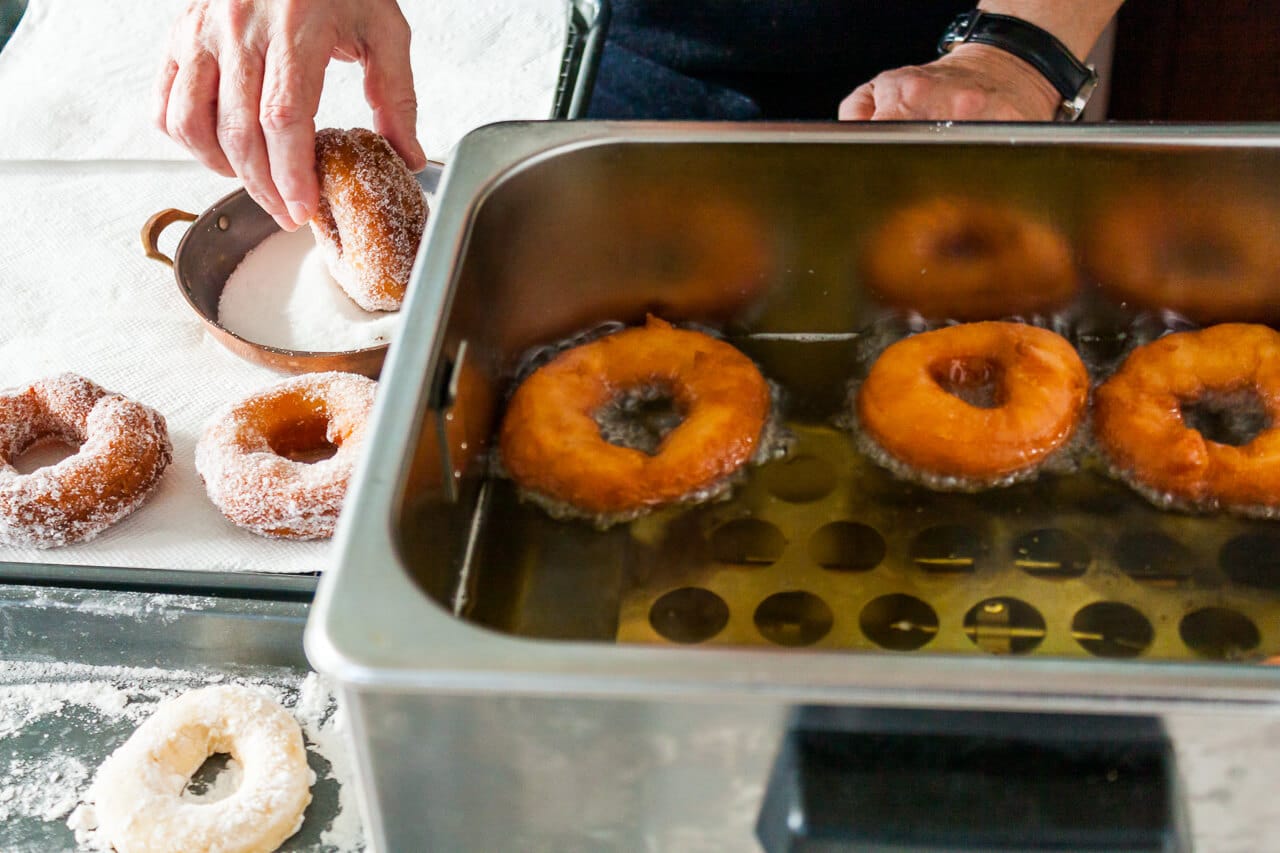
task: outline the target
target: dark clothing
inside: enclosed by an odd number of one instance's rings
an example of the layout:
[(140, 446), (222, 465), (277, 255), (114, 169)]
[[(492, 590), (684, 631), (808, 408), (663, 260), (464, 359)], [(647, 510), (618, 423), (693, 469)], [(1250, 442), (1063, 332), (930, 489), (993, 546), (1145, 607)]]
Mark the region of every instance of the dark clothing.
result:
[(975, 6), (975, 0), (930, 0), (891, 2), (868, 0), (613, 0), (613, 13), (589, 114), (594, 117), (736, 119), (773, 118), (835, 118), (839, 102), (859, 85), (885, 70), (935, 59), (937, 39), (954, 16)]

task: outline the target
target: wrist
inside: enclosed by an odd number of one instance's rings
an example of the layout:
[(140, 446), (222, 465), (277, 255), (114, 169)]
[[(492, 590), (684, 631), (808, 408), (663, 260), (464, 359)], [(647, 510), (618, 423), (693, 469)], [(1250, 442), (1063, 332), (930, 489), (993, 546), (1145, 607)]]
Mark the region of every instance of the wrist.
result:
[(1029, 106), (1034, 105), (1037, 111), (1047, 119), (1054, 118), (1063, 98), (1046, 77), (1030, 63), (1000, 48), (984, 44), (971, 42), (957, 45), (938, 61), (949, 61), (955, 64), (979, 69), (988, 74), (994, 69), (1000, 77), (1016, 84)]
[(1059, 0), (981, 0), (977, 6), (978, 11), (1015, 17), (1041, 28), (1055, 37), (1079, 60), (1083, 62), (1120, 5), (1120, 0), (1074, 0), (1070, 3)]

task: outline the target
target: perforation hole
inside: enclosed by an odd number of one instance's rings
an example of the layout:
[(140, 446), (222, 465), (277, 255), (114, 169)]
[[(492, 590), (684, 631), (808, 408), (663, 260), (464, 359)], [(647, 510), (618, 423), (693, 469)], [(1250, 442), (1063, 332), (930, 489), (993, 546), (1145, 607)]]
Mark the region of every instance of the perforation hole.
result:
[(1184, 643), (1195, 652), (1203, 657), (1215, 659), (1239, 659), (1256, 647), (1261, 639), (1258, 629), (1251, 620), (1236, 611), (1218, 607), (1208, 607), (1193, 612), (1184, 617), (1179, 626), (1179, 633)]
[(663, 594), (651, 607), (649, 620), (655, 631), (671, 642), (686, 644), (700, 643), (713, 638), (727, 625), (730, 613), (728, 606), (722, 598), (709, 590), (695, 587), (686, 587)]
[(883, 560), (886, 552), (885, 541), (877, 531), (867, 525), (851, 522), (833, 522), (818, 529), (809, 541), (809, 556), (822, 568), (835, 571), (860, 572), (872, 569)]
[(1233, 582), (1262, 589), (1280, 589), (1280, 533), (1255, 533), (1240, 536), (1228, 541), (1219, 552), (1219, 565)]
[(728, 522), (715, 529), (710, 536), (712, 555), (717, 562), (736, 565), (759, 566), (772, 564), (780, 558), (787, 544), (787, 540), (778, 528), (767, 522), (757, 519), (747, 518)]
[(759, 605), (754, 615), (755, 624), (761, 635), (775, 644), (792, 647), (810, 645), (820, 640), (828, 634), (835, 620), (829, 606), (817, 596), (804, 591), (791, 591), (771, 595)]
[(988, 599), (974, 606), (966, 615), (964, 622), (965, 633), (974, 644), (984, 651), (995, 654), (1024, 654), (1030, 652), (1040, 644), (1046, 634), (1046, 626), (1042, 615), (1031, 605), (1018, 599), (1003, 597)]
[(80, 449), (76, 445), (57, 438), (48, 438), (34, 443), (11, 460), (12, 467), (21, 475), (27, 475), (43, 468), (53, 466), (77, 453)]
[(1098, 602), (1082, 608), (1074, 617), (1072, 623), (1072, 635), (1087, 652), (1097, 657), (1129, 658), (1141, 655), (1150, 645), (1154, 638), (1154, 630), (1151, 624), (1141, 612), (1131, 606), (1115, 602)]
[(1014, 564), (1033, 576), (1048, 579), (1067, 579), (1084, 575), (1088, 570), (1092, 557), (1088, 546), (1078, 538), (1062, 530), (1050, 528), (1030, 532), (1019, 537), (1012, 546)]
[(1142, 583), (1170, 587), (1186, 583), (1194, 575), (1196, 556), (1182, 543), (1158, 531), (1141, 531), (1124, 534), (1118, 542), (1114, 552), (1116, 563), (1125, 574)]
[(803, 503), (818, 500), (826, 496), (835, 488), (837, 481), (836, 473), (831, 463), (811, 455), (802, 454), (777, 461), (763, 468), (761, 474), (767, 489), (779, 499), (792, 503)]
[(917, 650), (927, 644), (936, 636), (938, 629), (938, 617), (933, 608), (919, 598), (904, 594), (890, 594), (873, 600), (864, 607), (860, 615), (859, 623), (862, 631), (870, 640), (883, 648), (901, 651)]
[(987, 547), (980, 534), (970, 528), (959, 525), (943, 525), (924, 530), (913, 539), (910, 549), (911, 558), (914, 564), (923, 571), (935, 574), (964, 574), (974, 572), (987, 552)]

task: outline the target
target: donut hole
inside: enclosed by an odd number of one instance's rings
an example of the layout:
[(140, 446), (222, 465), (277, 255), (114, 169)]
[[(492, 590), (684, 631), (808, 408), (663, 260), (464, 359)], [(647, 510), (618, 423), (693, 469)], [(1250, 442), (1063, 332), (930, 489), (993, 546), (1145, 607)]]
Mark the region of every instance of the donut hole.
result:
[(990, 228), (983, 229), (973, 225), (965, 225), (950, 231), (942, 235), (935, 246), (935, 253), (942, 258), (955, 261), (972, 260), (992, 256), (1000, 250), (1002, 234)]
[(594, 417), (602, 438), (610, 444), (639, 451), (651, 456), (657, 455), (665, 438), (684, 421), (687, 414), (679, 404), (671, 388), (660, 384), (653, 384), (624, 390), (595, 412)]
[(1004, 368), (1000, 363), (987, 358), (978, 356), (943, 358), (932, 363), (929, 368), (931, 378), (946, 392), (977, 408), (988, 409), (998, 408), (1006, 404), (1007, 396), (1004, 380)]
[(338, 446), (329, 440), (328, 432), (329, 424), (328, 419), (319, 415), (299, 419), (283, 421), (277, 424), (267, 438), (268, 445), (274, 453), (290, 460), (306, 464), (313, 464), (333, 457), (337, 452)]
[(1238, 447), (1246, 445), (1272, 426), (1263, 399), (1254, 388), (1231, 390), (1209, 390), (1196, 399), (1180, 402), (1181, 417), (1188, 427), (1200, 433), (1206, 440), (1219, 444)]
[(62, 437), (52, 436), (37, 440), (17, 454), (11, 463), (19, 475), (27, 475), (44, 468), (53, 466), (79, 452), (79, 444)]
[(192, 775), (181, 793), (181, 799), (203, 805), (208, 805), (230, 797), (238, 788), (243, 777), (243, 771), (239, 763), (228, 753), (217, 752), (208, 756)]

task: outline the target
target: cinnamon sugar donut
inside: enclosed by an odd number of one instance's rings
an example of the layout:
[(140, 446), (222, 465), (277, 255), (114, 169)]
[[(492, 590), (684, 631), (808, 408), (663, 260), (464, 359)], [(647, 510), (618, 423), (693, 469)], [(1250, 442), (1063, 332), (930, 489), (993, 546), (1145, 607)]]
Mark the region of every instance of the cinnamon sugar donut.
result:
[(365, 129), (340, 130), (327, 127), (316, 134), (316, 159), (321, 201), (309, 223), (332, 275), (355, 303), (367, 311), (397, 310), (401, 305), (428, 214), (422, 189), (401, 159), (381, 135)]
[[(759, 449), (771, 408), (771, 388), (750, 359), (728, 344), (701, 333), (676, 328), (651, 316), (644, 327), (626, 329), (565, 351), (522, 381), (511, 399), (500, 432), (501, 461), (516, 483), (533, 496), (568, 505), (580, 514), (629, 517), (655, 507), (688, 499), (691, 495), (726, 482), (731, 475), (749, 462)], [(643, 399), (670, 396), (681, 419), (649, 452), (607, 441), (597, 418), (611, 404), (624, 403), (631, 394)]]
[[(173, 455), (165, 420), (157, 411), (108, 391), (82, 377), (67, 372), (0, 395), (0, 544), (46, 548), (89, 540), (138, 508), (150, 496)], [(72, 456), (27, 474), (18, 474), (12, 463), (29, 448), (44, 441), (62, 442), (79, 448)]]
[[(354, 463), (361, 450), (377, 383), (355, 374), (332, 372), (302, 375), (281, 382), (223, 409), (212, 419), (197, 444), (195, 462), (212, 503), (232, 522), (267, 538), (316, 539), (331, 536), (344, 499)], [(330, 458), (320, 458), (331, 448), (336, 450)]]
[(1280, 317), (1280, 208), (1246, 197), (1226, 198), (1181, 190), (1159, 192), (1151, 190), (1115, 200), (1101, 211), (1085, 246), (1086, 264), (1103, 289), (1118, 299), (1143, 308), (1169, 309), (1200, 323), (1231, 321), (1259, 322)]
[(873, 236), (864, 259), (864, 275), (877, 297), (896, 308), (917, 312), (927, 317), (968, 321), (1041, 313), (1061, 308), (1073, 298), (1078, 288), (1078, 278), (1067, 241), (1055, 228), (1012, 206), (964, 198), (938, 197), (895, 211)]
[[(269, 853), (300, 829), (315, 775), (308, 767), (300, 726), (277, 702), (244, 687), (226, 685), (198, 689), (161, 703), (153, 714), (101, 766), (88, 795), (94, 802), (98, 827), (117, 853)], [(212, 754), (228, 754), (243, 769), (240, 784), (230, 796), (207, 804), (180, 798), (191, 777)]]
[(855, 400), (858, 423), (878, 453), (887, 454), (894, 472), (937, 488), (970, 490), (1033, 477), (1041, 465), (1071, 440), (1085, 414), (1089, 385), (1087, 370), (1071, 345), (1059, 335), (1034, 326), (1005, 322), (984, 322), (949, 327), (916, 335), (892, 344), (874, 363)]
[(1254, 515), (1273, 515), (1280, 512), (1280, 333), (1261, 325), (1223, 324), (1196, 331), (1170, 334), (1132, 351), (1120, 369), (1095, 392), (1094, 427), (1100, 448), (1119, 475), (1156, 503), (1205, 510), (1222, 508)]

